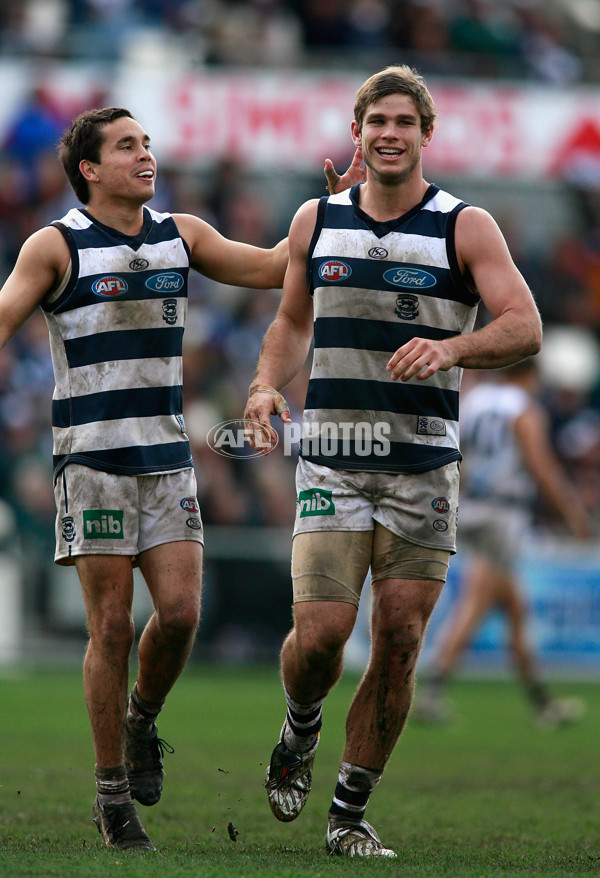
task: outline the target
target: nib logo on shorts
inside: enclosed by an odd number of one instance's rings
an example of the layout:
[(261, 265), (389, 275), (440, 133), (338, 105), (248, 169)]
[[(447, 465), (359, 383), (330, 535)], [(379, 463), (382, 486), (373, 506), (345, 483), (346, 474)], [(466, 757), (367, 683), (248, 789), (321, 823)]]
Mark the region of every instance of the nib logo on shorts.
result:
[(96, 510), (83, 510), (84, 539), (124, 539), (123, 526), (123, 510), (94, 509)]
[(309, 489), (299, 493), (298, 500), (300, 507), (300, 517), (304, 517), (322, 515), (335, 515), (335, 506), (332, 497), (332, 492), (327, 490), (319, 489)]

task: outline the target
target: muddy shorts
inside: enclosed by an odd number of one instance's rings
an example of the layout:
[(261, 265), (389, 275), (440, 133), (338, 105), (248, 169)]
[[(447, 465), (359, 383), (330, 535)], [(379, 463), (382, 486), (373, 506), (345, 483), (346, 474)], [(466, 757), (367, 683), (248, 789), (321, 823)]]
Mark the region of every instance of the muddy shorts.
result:
[(203, 529), (197, 497), (197, 489), (194, 471), (190, 468), (171, 473), (134, 476), (115, 475), (77, 464), (68, 464), (58, 477), (55, 486), (55, 498), (57, 510), (55, 563), (66, 565), (74, 564), (75, 556), (95, 554), (131, 556), (135, 563), (140, 553), (164, 543), (187, 540), (203, 543)]
[(295, 602), (327, 600), (349, 602), (358, 606), (363, 583), (370, 568), (373, 582), (390, 578), (399, 579), (446, 581), (450, 555), (455, 551), (456, 511), (458, 490), (458, 463), (416, 475), (365, 473), (335, 470), (300, 459), (297, 472), (298, 501), (292, 555), (292, 576)]
[(372, 473), (333, 469), (299, 458), (296, 474), (297, 503), (294, 534), (316, 531), (358, 531), (373, 530), (376, 521), (398, 536), (418, 545), (455, 552), (459, 477), (458, 462), (421, 473), (407, 474)]

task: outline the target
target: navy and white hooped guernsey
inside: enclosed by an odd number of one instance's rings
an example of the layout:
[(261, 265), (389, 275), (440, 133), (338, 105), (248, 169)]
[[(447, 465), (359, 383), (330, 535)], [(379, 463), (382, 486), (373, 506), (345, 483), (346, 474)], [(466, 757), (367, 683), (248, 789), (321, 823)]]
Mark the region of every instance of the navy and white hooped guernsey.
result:
[(305, 459), (331, 467), (353, 470), (409, 473), (426, 471), (459, 459), (459, 392), (463, 369), (456, 367), (423, 380), (393, 381), (385, 366), (393, 352), (414, 337), (444, 339), (472, 331), (480, 297), (469, 289), (459, 270), (454, 239), (456, 216), (467, 204), (431, 184), (420, 203), (396, 220), (381, 223), (373, 220), (358, 205), (360, 183), (345, 192), (321, 199), (307, 261), (307, 281), (314, 300), (314, 354), (303, 419), (301, 453)]
[(144, 207), (144, 224), (139, 236), (127, 236), (94, 220), (84, 209), (74, 208), (54, 224), (65, 236), (71, 255), (71, 272), (65, 286), (49, 296), (42, 304), (49, 330), (56, 385), (52, 403), (55, 476), (70, 461), (115, 474), (134, 475), (172, 471), (192, 467), (189, 441), (184, 428), (182, 409), (182, 341), (187, 311), (187, 281), (191, 257), (172, 217)]

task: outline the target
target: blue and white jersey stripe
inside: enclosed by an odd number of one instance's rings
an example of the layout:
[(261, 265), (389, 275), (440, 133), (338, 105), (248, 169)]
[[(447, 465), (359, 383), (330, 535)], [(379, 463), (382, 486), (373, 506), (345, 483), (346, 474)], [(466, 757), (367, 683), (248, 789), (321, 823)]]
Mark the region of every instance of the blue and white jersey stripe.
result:
[(112, 473), (131, 475), (172, 471), (192, 466), (189, 441), (184, 429), (182, 406), (182, 342), (187, 310), (187, 282), (190, 261), (189, 252), (171, 216), (145, 207), (143, 228), (138, 236), (129, 237), (94, 220), (84, 209), (73, 209), (54, 224), (63, 233), (71, 253), (70, 277), (65, 286), (42, 303), (49, 330), (56, 385), (52, 405), (55, 474), (71, 461)]
[[(329, 466), (354, 470), (394, 472), (421, 472), (460, 459), (458, 421), (462, 369), (457, 367), (422, 381), (393, 382), (385, 367), (392, 353), (415, 336), (440, 340), (473, 330), (479, 297), (469, 289), (460, 272), (454, 245), (455, 216), (468, 205), (433, 185), (429, 187), (421, 203), (395, 221), (378, 223), (362, 211), (358, 204), (359, 186), (321, 200), (307, 261), (307, 279), (314, 298), (314, 354), (304, 413), (301, 453), (306, 459)], [(386, 451), (376, 446), (369, 452), (365, 445), (366, 427), (380, 431), (382, 423), (389, 441)], [(332, 430), (346, 439), (332, 444)]]

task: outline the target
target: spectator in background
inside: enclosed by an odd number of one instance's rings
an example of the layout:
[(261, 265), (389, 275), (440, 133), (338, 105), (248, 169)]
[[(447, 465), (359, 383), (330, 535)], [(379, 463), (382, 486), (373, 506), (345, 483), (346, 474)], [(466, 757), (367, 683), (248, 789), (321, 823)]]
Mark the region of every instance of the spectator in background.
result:
[(21, 105), (17, 114), (9, 126), (6, 138), (2, 147), (4, 153), (13, 159), (22, 163), (26, 168), (31, 166), (36, 160), (40, 153), (47, 152), (55, 154), (56, 145), (62, 133), (64, 126), (64, 120), (58, 117), (56, 111), (48, 100), (48, 96), (42, 86), (33, 89), (28, 99)]
[(458, 14), (452, 17), (449, 31), (453, 48), (458, 51), (505, 56), (515, 56), (518, 52), (518, 27), (511, 4), (502, 4), (480, 0), (467, 0), (460, 5)]
[(348, 46), (350, 38), (347, 15), (348, 11), (348, 4), (343, 0), (293, 0), (293, 6), (301, 21), (304, 46), (309, 50), (314, 49), (333, 49), (340, 46)]
[(466, 570), (456, 604), (447, 620), (433, 659), (430, 679), (419, 696), (414, 714), (417, 720), (433, 722), (448, 720), (452, 715), (443, 693), (478, 625), (495, 608), (502, 612), (508, 624), (510, 652), (537, 722), (545, 726), (554, 726), (577, 719), (582, 707), (576, 700), (553, 698), (541, 678), (534, 654), (527, 637), (527, 608), (518, 573), (523, 543), (530, 528), (537, 491), (576, 539), (588, 539), (594, 532), (590, 516), (566, 476), (551, 446), (547, 419), (535, 396), (538, 390), (536, 360), (529, 359), (501, 371), (497, 380), (483, 379), (467, 393), (461, 404), (461, 434), (463, 457), (461, 476), (459, 547), (465, 550)]
[(525, 69), (532, 77), (559, 87), (568, 85), (579, 81), (582, 73), (582, 64), (573, 49), (567, 45), (564, 33), (559, 24), (551, 19), (541, 6), (522, 4), (515, 6), (515, 13), (520, 23), (518, 43), (520, 53)]
[(287, 8), (288, 4), (282, 0), (247, 0), (243, 3), (235, 2), (208, 7), (201, 35), (207, 39), (207, 59), (208, 63), (231, 64), (257, 64), (263, 67), (284, 67), (292, 65), (300, 59), (302, 46), (301, 26), (298, 17)]

